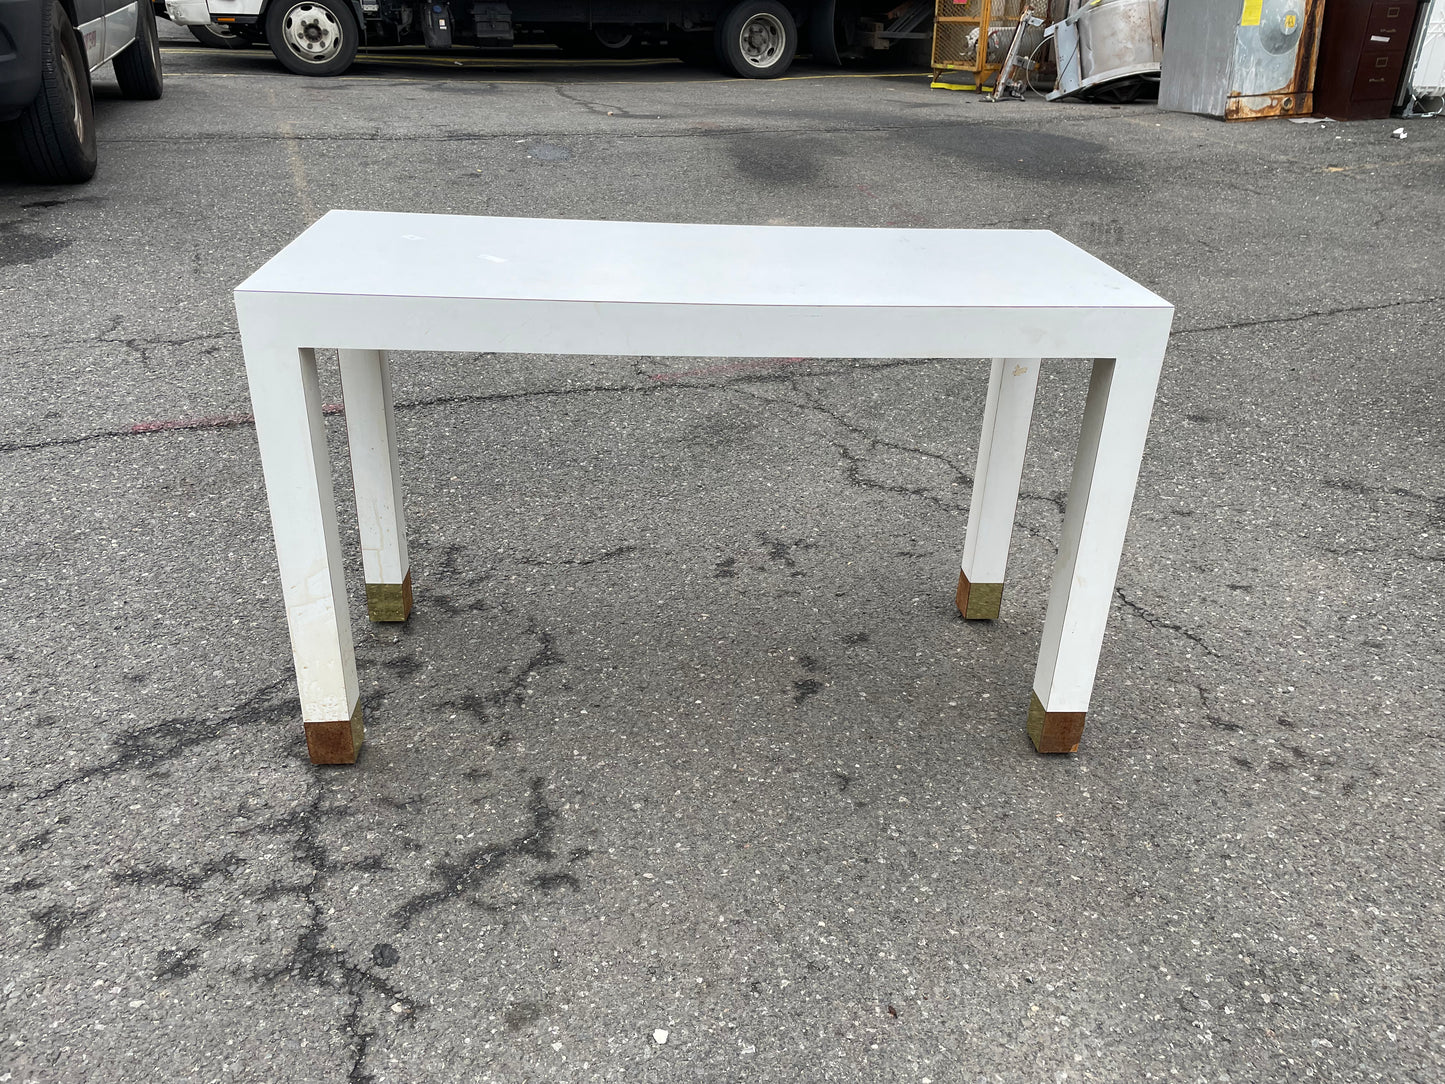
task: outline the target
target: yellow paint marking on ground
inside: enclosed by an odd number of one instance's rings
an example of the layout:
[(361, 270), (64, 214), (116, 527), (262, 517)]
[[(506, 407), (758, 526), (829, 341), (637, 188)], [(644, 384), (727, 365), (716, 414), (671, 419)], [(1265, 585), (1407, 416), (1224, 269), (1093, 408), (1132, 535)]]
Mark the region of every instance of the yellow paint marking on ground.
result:
[(358, 54), (357, 64), (402, 65), (444, 69), (451, 68), (491, 68), (564, 67), (585, 69), (608, 68), (670, 67), (680, 65), (681, 60), (663, 59), (628, 60), (624, 59), (580, 61), (558, 58), (464, 58), (460, 59), (380, 54)]
[[(658, 86), (692, 84), (745, 84), (741, 79), (719, 78), (639, 80), (610, 80), (598, 84), (580, 82), (574, 85), (629, 86)], [(927, 78), (926, 73), (905, 72), (901, 73), (847, 73), (784, 77), (773, 82), (850, 78), (872, 79)], [(373, 75), (347, 75), (330, 77), (333, 81), (342, 83), (381, 80), (389, 82), (436, 82), (424, 77), (387, 76), (379, 74)], [(168, 72), (166, 78), (226, 79), (231, 78), (256, 78), (256, 72)], [(532, 79), (503, 77), (489, 82), (513, 85), (557, 85), (556, 79)], [(285, 78), (284, 73), (277, 72), (277, 78)]]
[[(441, 70), (460, 68), (469, 70), (486, 69), (569, 68), (583, 71), (616, 68), (682, 67), (685, 63), (681, 59), (672, 57), (596, 59), (585, 60), (556, 56), (511, 57), (491, 56), (480, 57), (470, 56), (457, 57), (438, 54), (412, 54), (401, 52), (370, 52), (364, 49), (357, 53), (357, 65), (408, 66)], [(923, 70), (900, 72), (824, 72), (780, 77), (769, 82), (803, 81), (829, 79), (868, 79), (927, 78), (929, 73)], [(256, 49), (248, 53), (239, 51), (226, 54), (228, 59), (251, 59), (261, 62), (275, 59), (268, 50)], [(738, 79), (730, 77), (705, 76), (688, 82), (741, 83)], [(178, 43), (174, 48), (188, 52), (212, 52), (206, 46)], [(194, 76), (212, 73), (178, 72), (176, 76)], [(240, 73), (213, 73), (214, 77), (234, 77)], [(353, 79), (366, 77), (351, 75), (332, 78)]]
[[(363, 49), (358, 52), (356, 59), (357, 64), (403, 64), (438, 68), (513, 67), (568, 67), (585, 69), (677, 66), (683, 63), (680, 58), (664, 57), (642, 58), (613, 58), (581, 59), (550, 55), (507, 57), (499, 56), (453, 56), (444, 54), (371, 51)], [(228, 52), (227, 59), (273, 62), (275, 57), (268, 49)], [(191, 47), (183, 45), (176, 51), (184, 52), (207, 53), (214, 51), (203, 46)]]
[(911, 71), (907, 72), (869, 73), (824, 73), (794, 76), (783, 76), (771, 81), (777, 82), (834, 79), (883, 79), (912, 78), (925, 79), (929, 78), (929, 73), (925, 71)]

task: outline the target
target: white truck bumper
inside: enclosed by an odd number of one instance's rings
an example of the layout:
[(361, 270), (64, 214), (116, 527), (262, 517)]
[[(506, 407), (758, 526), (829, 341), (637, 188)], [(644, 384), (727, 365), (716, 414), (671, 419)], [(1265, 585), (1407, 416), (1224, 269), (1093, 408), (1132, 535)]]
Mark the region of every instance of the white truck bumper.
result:
[(166, 13), (169, 20), (179, 25), (207, 25), (213, 21), (206, 0), (166, 0)]

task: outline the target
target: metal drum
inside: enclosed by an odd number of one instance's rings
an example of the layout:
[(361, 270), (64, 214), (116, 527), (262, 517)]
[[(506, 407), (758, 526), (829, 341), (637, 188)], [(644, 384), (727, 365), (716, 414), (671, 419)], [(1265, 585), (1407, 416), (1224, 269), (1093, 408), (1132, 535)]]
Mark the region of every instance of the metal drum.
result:
[(1158, 79), (1163, 55), (1163, 14), (1166, 0), (1101, 0), (1085, 4), (1045, 32), (1054, 38), (1059, 76), (1055, 90), (1047, 96), (1052, 100), (1076, 94), (1103, 94), (1116, 85), (1119, 91), (1130, 86), (1136, 95), (1143, 81)]

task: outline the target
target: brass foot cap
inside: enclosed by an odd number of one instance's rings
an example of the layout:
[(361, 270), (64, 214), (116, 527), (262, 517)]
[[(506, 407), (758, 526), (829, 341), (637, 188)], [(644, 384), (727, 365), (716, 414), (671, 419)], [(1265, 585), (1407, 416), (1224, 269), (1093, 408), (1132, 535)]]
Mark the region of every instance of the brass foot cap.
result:
[(1032, 697), (1027, 723), (1027, 731), (1038, 753), (1071, 753), (1077, 751), (1085, 724), (1086, 712), (1050, 712), (1045, 710), (1036, 693)]
[(955, 600), (958, 611), (967, 620), (996, 620), (1000, 615), (1003, 584), (971, 583), (965, 574), (960, 571)]
[(364, 740), (364, 730), (362, 708), (359, 702), (349, 720), (312, 722), (308, 721), (304, 723), (308, 752), (312, 764), (350, 764), (355, 763)]
[(366, 584), (366, 592), (368, 615), (372, 622), (405, 622), (409, 616), (413, 605), (411, 577), (409, 570), (401, 584)]

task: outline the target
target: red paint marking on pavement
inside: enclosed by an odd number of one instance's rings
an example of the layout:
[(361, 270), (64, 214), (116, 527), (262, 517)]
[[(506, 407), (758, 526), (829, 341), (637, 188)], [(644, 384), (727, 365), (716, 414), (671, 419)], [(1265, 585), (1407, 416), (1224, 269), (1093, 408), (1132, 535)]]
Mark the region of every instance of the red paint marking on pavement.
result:
[[(220, 429), (233, 428), (254, 424), (254, 415), (248, 414), (232, 414), (152, 421), (133, 424), (125, 431), (130, 434), (138, 434), (184, 430)], [(343, 403), (323, 404), (322, 413), (326, 415), (335, 415), (344, 413)]]
[(653, 381), (667, 381), (691, 377), (715, 375), (728, 375), (753, 370), (768, 369), (784, 365), (801, 364), (815, 360), (810, 358), (774, 358), (743, 362), (729, 365), (708, 367), (674, 372), (650, 374)]

